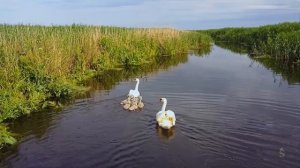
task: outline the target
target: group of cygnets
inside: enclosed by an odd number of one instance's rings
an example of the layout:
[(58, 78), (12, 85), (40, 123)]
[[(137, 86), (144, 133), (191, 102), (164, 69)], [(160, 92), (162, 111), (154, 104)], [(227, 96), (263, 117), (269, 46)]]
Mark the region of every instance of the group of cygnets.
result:
[[(169, 129), (175, 126), (176, 119), (175, 114), (173, 111), (169, 110), (166, 111), (167, 99), (165, 98), (161, 98), (160, 100), (163, 104), (161, 109), (156, 115), (156, 120), (159, 126), (165, 129)], [(122, 104), (124, 109), (132, 111), (135, 111), (143, 108), (144, 107), (144, 103), (142, 101), (142, 97), (139, 92), (138, 90), (139, 84), (139, 80), (137, 77), (136, 82), (137, 82), (134, 90), (130, 90), (127, 98), (120, 103)]]

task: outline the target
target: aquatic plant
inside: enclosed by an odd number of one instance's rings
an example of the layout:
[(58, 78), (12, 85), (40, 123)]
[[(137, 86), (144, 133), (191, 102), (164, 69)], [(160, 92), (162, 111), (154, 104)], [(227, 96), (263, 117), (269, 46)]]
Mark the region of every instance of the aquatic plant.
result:
[(6, 142), (4, 143), (0, 143), (0, 149), (4, 147), (5, 144), (9, 144), (11, 145), (16, 143), (16, 139), (14, 137), (13, 138), (14, 134), (8, 131), (6, 126), (4, 125), (0, 125), (0, 142)]

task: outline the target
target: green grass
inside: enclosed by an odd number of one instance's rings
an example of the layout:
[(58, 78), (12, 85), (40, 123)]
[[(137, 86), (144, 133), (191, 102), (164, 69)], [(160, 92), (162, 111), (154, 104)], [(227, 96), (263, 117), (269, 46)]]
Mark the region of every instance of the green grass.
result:
[(248, 47), (248, 52), (255, 55), (268, 55), (278, 60), (284, 60), (285, 62), (292, 63), (299, 62), (300, 58), (300, 22), (295, 22), (291, 23), (284, 23), (273, 25), (269, 25), (253, 28), (227, 28), (211, 30), (205, 31), (205, 32), (210, 34), (215, 41), (226, 41), (244, 45)]
[[(190, 49), (208, 48), (211, 43), (211, 38), (205, 34), (187, 31), (181, 31), (173, 29), (148, 29), (122, 28), (102, 26), (87, 26), (81, 25), (59, 26), (41, 26), (19, 25), (10, 25), (2, 24), (0, 27), (0, 123), (26, 115), (44, 108), (55, 105), (55, 102), (72, 97), (76, 92), (85, 90), (79, 83), (101, 72), (118, 67), (126, 67), (139, 66), (155, 62), (162, 55), (172, 57), (186, 52)], [(0, 139), (0, 143), (8, 143), (12, 142), (5, 139)], [(5, 131), (1, 131), (0, 136), (7, 135)]]

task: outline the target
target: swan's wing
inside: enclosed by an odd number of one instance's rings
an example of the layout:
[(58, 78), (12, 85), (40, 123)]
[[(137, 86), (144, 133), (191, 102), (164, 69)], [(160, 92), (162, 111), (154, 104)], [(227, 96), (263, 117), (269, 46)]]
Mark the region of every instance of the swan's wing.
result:
[(166, 111), (166, 112), (168, 116), (172, 118), (173, 120), (173, 125), (175, 125), (176, 120), (175, 113), (173, 111), (169, 110)]
[(173, 111), (169, 110), (166, 111), (167, 115), (170, 115), (175, 116), (175, 113)]
[(159, 117), (160, 119), (163, 113), (163, 111), (159, 111), (156, 115), (156, 119), (159, 120)]
[(129, 92), (129, 96), (132, 96), (136, 97), (140, 96), (140, 95), (139, 91), (134, 90), (130, 90)]
[(133, 95), (134, 94), (134, 90), (130, 90), (129, 93), (129, 95)]
[(134, 93), (135, 98), (136, 97), (140, 96), (140, 95), (139, 91), (135, 90)]

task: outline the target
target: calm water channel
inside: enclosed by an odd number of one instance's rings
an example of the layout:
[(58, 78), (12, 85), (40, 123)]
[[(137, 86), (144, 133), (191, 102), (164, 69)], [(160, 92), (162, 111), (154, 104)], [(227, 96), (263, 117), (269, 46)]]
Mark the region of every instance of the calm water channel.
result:
[[(210, 53), (200, 56), (195, 53), (190, 53), (177, 59), (158, 66), (152, 66), (145, 70), (132, 70), (128, 72), (122, 71), (105, 75), (106, 80), (99, 79), (100, 83), (93, 81), (89, 85), (93, 86), (93, 90), (84, 97), (77, 99), (61, 111), (37, 113), (14, 122), (11, 128), (22, 137), (18, 145), (1, 155), (0, 167), (32, 168), (55, 167), (126, 167), (130, 168), (139, 167), (171, 167), (232, 168), (292, 168), (300, 167), (300, 86), (297, 82), (291, 83), (280, 75), (276, 75), (271, 69), (266, 68), (260, 63), (252, 60), (245, 54), (239, 54), (213, 45)], [(119, 103), (123, 100), (130, 89), (134, 88), (134, 77), (140, 77), (140, 91), (146, 106), (142, 111), (136, 112), (124, 111)], [(155, 115), (162, 107), (158, 99), (165, 96), (168, 100), (167, 109), (173, 110), (177, 118), (176, 127), (168, 132), (156, 127)]]

